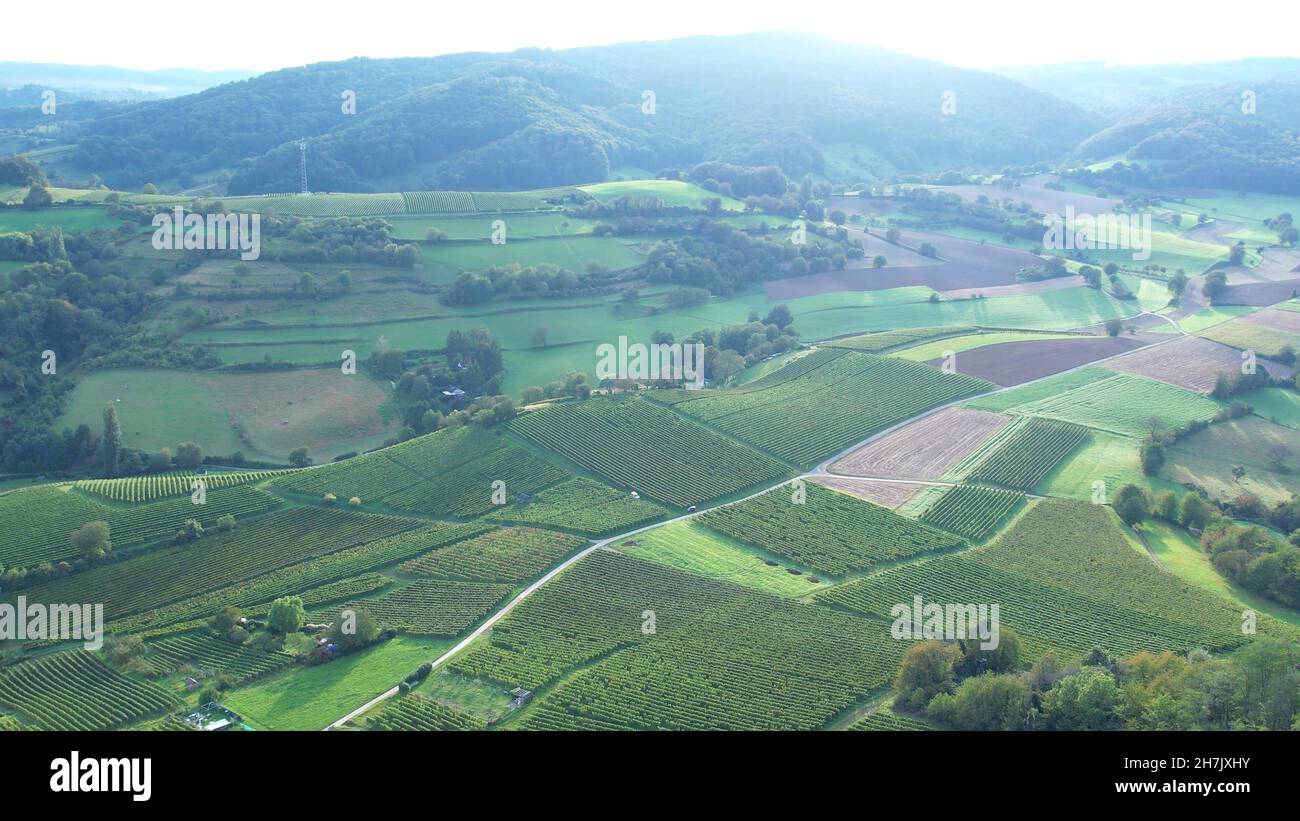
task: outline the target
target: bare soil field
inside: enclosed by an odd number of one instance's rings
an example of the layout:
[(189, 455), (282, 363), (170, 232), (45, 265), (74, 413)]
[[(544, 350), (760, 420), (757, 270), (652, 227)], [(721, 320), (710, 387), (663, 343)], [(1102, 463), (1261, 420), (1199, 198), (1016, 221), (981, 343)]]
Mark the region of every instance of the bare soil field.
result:
[(1227, 286), (1217, 301), (1219, 304), (1232, 305), (1267, 306), (1289, 299), (1300, 287), (1300, 277), (1286, 280), (1254, 282)]
[(871, 480), (823, 475), (813, 479), (816, 483), (833, 490), (841, 492), (890, 508), (896, 508), (913, 498), (926, 485), (898, 482)]
[[(876, 238), (868, 238), (868, 242), (877, 242), (887, 250), (869, 251), (861, 264), (868, 266), (875, 253), (883, 253), (891, 262), (883, 269), (859, 268), (770, 281), (765, 287), (769, 299), (782, 300), (839, 291), (877, 290), (907, 286), (928, 286), (936, 290), (973, 289), (983, 291), (996, 286), (1017, 285), (1016, 274), (1020, 269), (1041, 265), (1041, 259), (1024, 251), (927, 232), (903, 229), (900, 233), (900, 245), (892, 245)], [(920, 256), (910, 248), (919, 248), (922, 242), (934, 243), (941, 259), (924, 266), (895, 267), (893, 259), (909, 255)]]
[(1046, 214), (1065, 214), (1067, 206), (1073, 206), (1077, 214), (1095, 214), (1110, 213), (1116, 207), (1117, 201), (1091, 195), (1053, 190), (1043, 187), (1044, 183), (1054, 181), (1054, 175), (1041, 175), (1022, 180), (1020, 186), (1009, 191), (994, 185), (970, 185), (940, 186), (939, 190), (960, 195), (966, 201), (975, 202), (982, 194), (995, 203), (1010, 197), (1015, 202), (1027, 202), (1036, 210)]
[[(1013, 386), (1057, 373), (1143, 346), (1148, 341), (1127, 336), (1115, 337), (1097, 336), (1088, 338), (1032, 340), (994, 344), (962, 352), (957, 355), (957, 369), (964, 374), (981, 378), (1002, 386)], [(926, 364), (939, 366), (941, 360), (934, 360)]]
[(1195, 336), (1185, 336), (1174, 341), (1129, 354), (1106, 363), (1107, 368), (1147, 377), (1205, 395), (1212, 391), (1220, 373), (1237, 371), (1241, 364), (1240, 352), (1229, 346)]
[(1269, 308), (1241, 317), (1240, 321), (1293, 334), (1300, 335), (1300, 313), (1272, 308)]
[(1005, 415), (957, 407), (952, 407), (911, 423), (842, 457), (828, 468), (833, 473), (862, 477), (930, 480), (938, 478), (982, 444), (1009, 420)]

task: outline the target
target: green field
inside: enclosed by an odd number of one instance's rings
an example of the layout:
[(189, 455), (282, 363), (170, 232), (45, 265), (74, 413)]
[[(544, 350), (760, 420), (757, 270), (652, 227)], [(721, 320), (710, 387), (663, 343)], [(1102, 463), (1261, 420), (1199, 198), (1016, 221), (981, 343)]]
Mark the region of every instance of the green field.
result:
[(412, 215), (393, 216), (386, 218), (392, 227), (392, 236), (396, 239), (425, 241), (430, 227), (439, 230), (450, 240), (475, 240), (490, 241), (494, 223), (499, 220), (505, 223), (507, 244), (512, 239), (535, 239), (590, 234), (595, 222), (573, 218), (559, 212), (553, 213), (524, 213), (495, 216), (446, 216)]
[[(1213, 498), (1231, 500), (1243, 493), (1250, 493), (1271, 504), (1288, 500), (1292, 494), (1300, 493), (1300, 452), (1297, 448), (1294, 429), (1275, 424), (1257, 416), (1249, 416), (1214, 425), (1182, 440), (1169, 450), (1169, 458), (1160, 476), (1178, 484), (1191, 483), (1204, 488)], [(1242, 468), (1246, 472), (1240, 479), (1233, 477), (1233, 468)]]
[(1300, 431), (1300, 394), (1291, 390), (1280, 388), (1266, 388), (1241, 395), (1240, 399), (1253, 406), (1257, 415), (1274, 423)]
[(251, 686), (231, 691), (224, 696), (222, 704), (241, 714), (255, 728), (273, 730), (319, 730), (393, 686), (422, 663), (436, 658), (451, 645), (451, 641), (399, 636), (393, 639), (321, 666), (290, 670), (262, 680)]
[(1048, 399), (1068, 391), (1088, 385), (1110, 377), (1113, 372), (1098, 368), (1082, 368), (1035, 381), (1031, 383), (995, 393), (966, 403), (966, 407), (993, 412), (1006, 412), (1037, 401)]
[(1116, 374), (1049, 397), (1013, 406), (1015, 412), (1069, 422), (1100, 430), (1136, 437), (1144, 436), (1149, 431), (1152, 418), (1159, 418), (1170, 428), (1179, 428), (1194, 420), (1208, 420), (1218, 412), (1220, 407), (1214, 400), (1148, 378), (1126, 374)]
[[(197, 441), (208, 455), (228, 455), (242, 451), (247, 458), (284, 462), (292, 449), (305, 446), (318, 462), (342, 453), (379, 446), (398, 431), (400, 419), (381, 410), (389, 395), (380, 384), (360, 374), (344, 375), (339, 368), (256, 373), (222, 373), (130, 368), (99, 371), (83, 377), (74, 390), (61, 423), (72, 427), (86, 423), (93, 431), (102, 428), (102, 411), (106, 403), (114, 403), (123, 432), (123, 446), (155, 452), (184, 441)], [(344, 347), (337, 345), (336, 358)]]
[(621, 182), (609, 182), (580, 186), (579, 190), (593, 197), (601, 203), (610, 204), (622, 197), (641, 198), (651, 196), (656, 197), (668, 207), (686, 207), (703, 209), (705, 201), (711, 198), (721, 198), (725, 210), (739, 211), (744, 209), (744, 204), (738, 200), (712, 193), (692, 183), (670, 180), (634, 180)]
[(785, 597), (797, 597), (805, 595), (815, 588), (806, 574), (794, 575), (775, 561), (776, 555), (726, 537), (691, 520), (671, 523), (614, 544), (616, 549), (631, 556), (663, 564), (701, 577), (723, 581)]
[(1279, 329), (1253, 324), (1243, 320), (1234, 320), (1213, 326), (1199, 335), (1242, 350), (1252, 350), (1263, 356), (1275, 356), (1285, 347), (1289, 347), (1294, 351), (1300, 349), (1300, 335), (1289, 333)]
[(479, 272), (494, 266), (503, 267), (515, 264), (525, 267), (548, 264), (585, 276), (590, 264), (594, 263), (614, 271), (638, 265), (645, 259), (635, 248), (636, 242), (613, 237), (578, 236), (563, 238), (510, 241), (508, 232), (505, 244), (494, 245), (489, 241), (461, 244), (439, 243), (423, 243), (420, 248), (425, 279), (434, 283), (450, 283), (461, 270)]
[(917, 345), (894, 352), (894, 356), (916, 362), (924, 362), (943, 357), (948, 352), (958, 353), (995, 344), (1015, 342), (1080, 337), (1066, 334), (1025, 333), (1009, 332), (992, 332), (983, 334), (974, 334), (955, 336)]
[[(648, 342), (653, 331), (667, 331), (681, 338), (699, 330), (743, 322), (752, 310), (764, 315), (779, 303), (753, 291), (680, 309), (626, 310), (616, 303), (589, 298), (494, 303), (471, 310), (432, 308), (436, 316), (416, 321), (374, 322), (374, 313), (362, 316), (368, 324), (348, 324), (358, 319), (352, 308), (360, 296), (316, 304), (316, 317), (297, 307), (256, 317), (269, 325), (321, 323), (319, 327), (256, 327), (222, 326), (199, 329), (182, 337), (182, 344), (212, 344), (226, 364), (261, 362), (265, 357), (304, 364), (337, 363), (341, 347), (350, 347), (363, 359), (371, 353), (381, 337), (397, 349), (428, 349), (431, 340), (443, 341), (449, 331), (487, 327), (502, 344), (506, 369), (505, 390), (512, 393), (578, 371), (594, 376), (596, 345), (626, 335), (631, 342)], [(1110, 317), (1133, 315), (1137, 306), (1121, 304), (1090, 288), (1065, 289), (1044, 294), (930, 303), (928, 288), (902, 288), (876, 292), (839, 292), (786, 300), (802, 339), (825, 339), (888, 329), (929, 328), (940, 325), (1009, 327), (1056, 331), (1091, 325)], [(533, 337), (540, 328), (548, 330), (547, 347), (537, 349)], [(487, 248), (525, 250), (537, 243), (515, 243)], [(444, 266), (443, 273), (454, 278), (455, 270)]]
[(65, 232), (72, 233), (102, 229), (115, 230), (122, 224), (121, 220), (111, 217), (103, 208), (84, 207), (50, 208), (33, 210), (10, 208), (0, 208), (0, 233), (17, 232), (27, 232), (38, 226), (61, 228)]
[(1133, 484), (1157, 491), (1174, 488), (1172, 484), (1160, 478), (1147, 476), (1142, 472), (1139, 455), (1140, 442), (1134, 438), (1093, 430), (1081, 445), (1069, 455), (1038, 485), (1037, 490), (1048, 495), (1090, 502), (1094, 497), (1096, 481), (1105, 483), (1100, 487), (1109, 499), (1123, 484)]

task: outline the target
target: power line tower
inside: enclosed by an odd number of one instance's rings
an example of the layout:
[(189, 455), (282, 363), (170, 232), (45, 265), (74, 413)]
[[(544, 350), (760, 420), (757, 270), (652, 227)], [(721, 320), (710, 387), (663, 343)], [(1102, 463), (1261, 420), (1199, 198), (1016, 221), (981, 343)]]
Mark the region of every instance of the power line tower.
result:
[(310, 193), (308, 186), (307, 175), (307, 144), (305, 140), (300, 140), (299, 144), (300, 156), (300, 194), (306, 195)]

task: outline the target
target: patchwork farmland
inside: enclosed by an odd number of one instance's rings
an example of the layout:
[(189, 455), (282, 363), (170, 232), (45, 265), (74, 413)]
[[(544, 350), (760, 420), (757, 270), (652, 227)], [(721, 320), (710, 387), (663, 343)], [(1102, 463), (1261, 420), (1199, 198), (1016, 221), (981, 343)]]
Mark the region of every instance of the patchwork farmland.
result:
[[(1229, 69), (1192, 68), (1207, 89), (1186, 89), (1185, 68), (1134, 66), (1123, 96), (1099, 92), (1065, 65), (1059, 82), (1026, 68), (981, 73), (779, 33), (689, 41), (313, 64), (150, 100), (78, 98), (34, 126), (23, 86), (1, 93), (0, 193), (0, 731), (198, 729), (217, 715), (231, 731), (470, 732), (508, 731), (1282, 729), (1298, 726), (1293, 672), (1300, 663), (1300, 399), (1294, 371), (1300, 324), (1295, 182), (1284, 146), (1294, 135), (1270, 60), (1251, 67), (1265, 103), (1251, 128), (1208, 128), (1224, 111), (1209, 89), (1241, 86)], [(1152, 220), (1151, 250), (1055, 246), (1043, 220), (1066, 208)], [(19, 603), (55, 615), (73, 601), (103, 605), (103, 645), (56, 631), (5, 633)], [(258, 218), (257, 252), (185, 240), (185, 224), (154, 234), (175, 211)], [(692, 346), (697, 372), (640, 373), (640, 345)], [(961, 116), (936, 120), (930, 87), (962, 89)], [(361, 89), (359, 116), (334, 123), (338, 85)], [(997, 648), (980, 645), (981, 611), (1000, 629)], [(1242, 363), (1257, 360), (1271, 378), (1239, 379)]]

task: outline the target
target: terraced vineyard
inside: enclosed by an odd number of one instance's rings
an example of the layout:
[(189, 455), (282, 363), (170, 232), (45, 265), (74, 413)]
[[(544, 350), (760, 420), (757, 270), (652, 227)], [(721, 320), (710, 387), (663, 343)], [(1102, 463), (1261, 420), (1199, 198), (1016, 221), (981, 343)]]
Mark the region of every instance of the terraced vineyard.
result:
[[(534, 690), (586, 661), (601, 659), (566, 679), (528, 708), (517, 726), (528, 729), (812, 729), (823, 725), (834, 715), (889, 681), (904, 647), (889, 637), (886, 625), (867, 622), (846, 613), (800, 604), (605, 551), (596, 551), (525, 601), (491, 631), (490, 641), (449, 662), (455, 670)], [(655, 614), (654, 632), (643, 632), (647, 610)]]
[(486, 725), (478, 719), (471, 715), (415, 693), (411, 693), (390, 702), (368, 720), (367, 729), (375, 731), (463, 731), (484, 729)]
[(365, 216), (402, 213), (405, 209), (404, 195), (393, 193), (367, 194), (354, 193), (331, 193), (327, 194), (292, 194), (273, 196), (227, 198), (222, 201), (233, 211), (273, 211), (278, 214), (317, 217)]
[(241, 683), (282, 668), (293, 660), (291, 656), (281, 653), (271, 653), (249, 647), (237, 645), (225, 639), (212, 636), (195, 634), (167, 638), (148, 643), (144, 660), (157, 675), (171, 674), (184, 666), (191, 666), (207, 674), (222, 673), (231, 677), (235, 683)]
[(120, 674), (108, 667), (88, 651), (76, 650), (42, 656), (5, 669), (0, 674), (0, 704), (17, 712), (41, 729), (86, 731), (116, 728), (173, 707), (176, 701), (158, 686)]
[(105, 618), (110, 621), (136, 612), (151, 610), (317, 557), (413, 529), (420, 523), (410, 520), (325, 509), (299, 508), (270, 516), (227, 533), (206, 537), (195, 544), (168, 548), (145, 555), (92, 568), (81, 573), (32, 587), (25, 593), (33, 602), (104, 602)]
[(698, 520), (708, 527), (809, 568), (835, 576), (869, 568), (877, 564), (927, 552), (951, 549), (964, 544), (960, 538), (928, 527), (875, 504), (810, 483), (805, 483), (806, 501), (795, 504), (793, 488), (786, 486), (736, 504), (717, 508), (702, 515)]
[(592, 536), (600, 536), (625, 531), (667, 516), (669, 512), (666, 508), (644, 499), (633, 499), (630, 494), (582, 477), (576, 477), (536, 493), (525, 505), (518, 503), (495, 509), (486, 518), (494, 521), (555, 527), (573, 531)]
[(886, 708), (881, 708), (846, 728), (852, 731), (928, 731), (936, 729), (922, 720), (909, 716), (900, 714)]
[(949, 489), (921, 516), (921, 521), (941, 529), (956, 533), (976, 541), (983, 541), (993, 534), (997, 528), (1025, 499), (1022, 495), (1010, 491), (974, 485), (961, 485)]
[(990, 383), (960, 374), (949, 374), (920, 363), (838, 349), (826, 349), (826, 353), (797, 359), (789, 366), (797, 369), (793, 379), (782, 370), (737, 390), (694, 392), (692, 396), (671, 395), (665, 398), (680, 412), (702, 420), (746, 442), (806, 468), (879, 431), (937, 405), (993, 388)]
[(517, 498), (519, 494), (531, 494), (561, 482), (570, 477), (568, 471), (534, 455), (525, 449), (511, 444), (506, 444), (451, 470), (437, 473), (430, 478), (383, 497), (384, 504), (397, 509), (436, 515), (467, 517), (484, 514), (498, 507), (493, 501), (497, 482), (503, 482), (507, 500)]
[(567, 470), (539, 457), (494, 432), (464, 426), (423, 436), (384, 450), (317, 469), (308, 470), (278, 479), (277, 485), (293, 491), (312, 494), (334, 493), (339, 499), (357, 497), (367, 501), (380, 502), (392, 508), (438, 516), (473, 517), (494, 510), (494, 482), (504, 482), (508, 501), (556, 485), (572, 477)]
[(1081, 443), (1088, 434), (1087, 429), (1073, 424), (1052, 422), (1037, 418), (1030, 418), (1012, 424), (997, 439), (974, 456), (975, 462), (967, 474), (969, 480), (1031, 491), (1055, 466)]
[(403, 201), (403, 210), (407, 213), (415, 214), (434, 213), (457, 213), (474, 212), (476, 208), (474, 196), (467, 192), (439, 191), (421, 191), (417, 192), (404, 192), (400, 195)]
[(363, 609), (384, 629), (390, 628), (419, 635), (442, 636), (456, 636), (485, 616), (512, 591), (512, 585), (426, 579), (420, 579), (376, 598), (353, 601), (310, 616), (309, 621), (329, 622), (344, 609)]
[(248, 472), (214, 472), (198, 476), (191, 472), (170, 473), (114, 479), (100, 479), (80, 480), (74, 483), (75, 488), (112, 500), (131, 503), (146, 502), (169, 496), (192, 493), (194, 481), (200, 478), (208, 491), (231, 486), (257, 483), (264, 479), (279, 475), (286, 471), (265, 470)]
[(1001, 622), (1017, 630), (1032, 657), (1052, 648), (1067, 658), (1079, 658), (1097, 645), (1113, 655), (1130, 655), (1142, 650), (1183, 652), (1196, 647), (1218, 650), (1233, 648), (1246, 641), (1237, 628), (1241, 615), (1227, 601), (1186, 585), (1139, 555), (1128, 545), (1109, 509), (1084, 503), (1051, 500), (1040, 502), (1017, 521), (1016, 525), (988, 547), (893, 569), (818, 593), (819, 600), (887, 619), (893, 607), (918, 595), (933, 603), (999, 603)]
[(114, 631), (166, 634), (193, 629), (224, 606), (232, 605), (244, 608), (250, 615), (264, 615), (273, 599), (287, 595), (299, 595), (307, 606), (332, 603), (375, 591), (391, 584), (391, 580), (371, 571), (406, 560), (435, 548), (484, 533), (486, 528), (474, 525), (432, 524), (297, 563), (252, 579), (219, 586), (209, 591), (189, 596), (172, 604), (158, 607), (112, 623)]
[(510, 582), (519, 582), (535, 578), (563, 558), (587, 544), (585, 540), (574, 536), (529, 528), (497, 528), (471, 539), (440, 548), (399, 565), (400, 572), (416, 575), (445, 578)]
[(775, 460), (737, 444), (642, 398), (618, 400), (596, 399), (580, 403), (558, 405), (518, 416), (511, 424), (516, 433), (612, 480), (615, 484), (637, 491), (669, 504), (684, 506), (727, 495), (786, 473), (786, 468)]
[(283, 504), (274, 497), (247, 486), (237, 486), (209, 492), (204, 505), (194, 505), (188, 496), (127, 507), (103, 504), (78, 492), (55, 486), (41, 486), (0, 496), (0, 563), (7, 567), (34, 567), (42, 562), (51, 562), (76, 558), (78, 554), (69, 539), (69, 533), (90, 521), (106, 521), (110, 527), (110, 537), (115, 550), (172, 537), (187, 519), (194, 518), (206, 527), (213, 525), (219, 517), (229, 514), (240, 518), (268, 512)]

